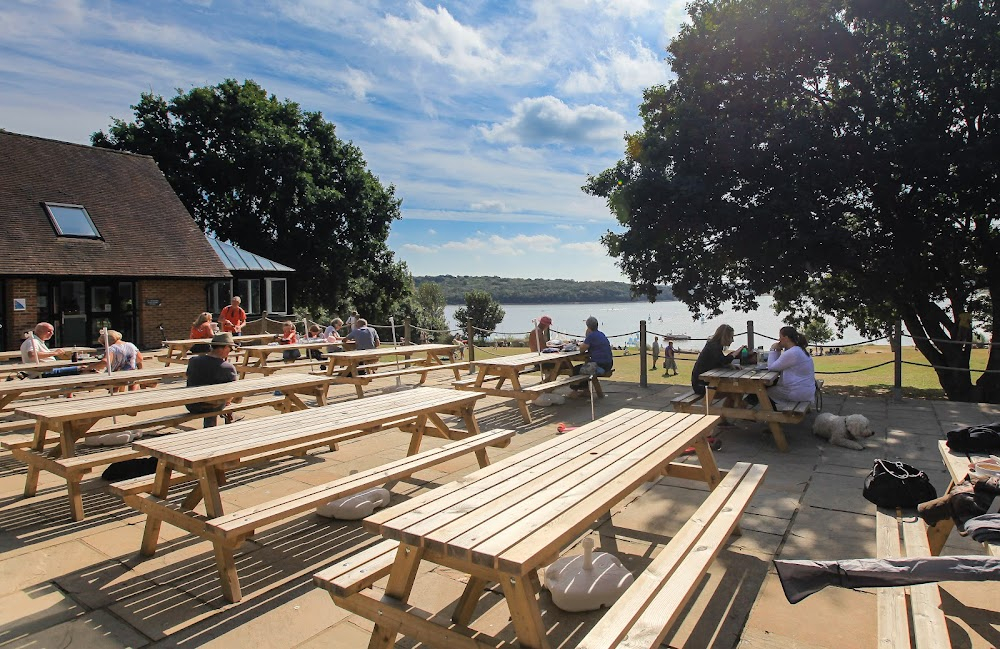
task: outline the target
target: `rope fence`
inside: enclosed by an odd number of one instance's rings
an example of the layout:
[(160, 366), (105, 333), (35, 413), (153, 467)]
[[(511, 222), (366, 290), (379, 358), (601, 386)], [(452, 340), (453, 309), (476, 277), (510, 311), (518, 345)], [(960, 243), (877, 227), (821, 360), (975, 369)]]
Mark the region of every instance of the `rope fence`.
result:
[[(471, 361), (478, 355), (485, 357), (496, 357), (504, 355), (498, 348), (512, 346), (526, 346), (531, 330), (520, 332), (505, 332), (481, 328), (470, 325), (463, 329), (434, 329), (410, 324), (408, 318), (394, 324), (367, 324), (378, 332), (381, 338), (391, 341), (393, 333), (402, 344), (411, 344), (444, 338), (462, 345), (459, 352), (463, 357), (467, 346)], [(1000, 344), (973, 338), (971, 331), (967, 329), (968, 339), (942, 339), (903, 334), (901, 323), (896, 322), (893, 336), (867, 339), (859, 342), (810, 343), (810, 347), (820, 350), (821, 357), (824, 350), (835, 350), (832, 355), (836, 356), (844, 350), (886, 341), (894, 351), (895, 359), (857, 369), (816, 371), (817, 375), (840, 375), (861, 374), (891, 365), (895, 366), (894, 396), (901, 397), (901, 375), (903, 365), (930, 369), (939, 372), (962, 372), (970, 374), (999, 374), (1000, 369), (981, 369), (943, 366), (923, 362), (905, 361), (901, 359), (901, 345), (904, 337), (914, 341), (924, 341), (943, 346), (951, 345), (970, 346), (981, 349), (989, 349)], [(616, 358), (640, 356), (640, 384), (646, 387), (646, 360), (652, 356), (648, 338), (653, 336), (677, 343), (673, 353), (684, 356), (696, 356), (705, 342), (710, 339), (645, 329), (646, 322), (641, 320), (639, 329), (621, 333), (604, 333), (612, 343), (613, 354)], [(260, 319), (248, 322), (242, 331), (249, 334), (280, 333), (283, 322), (290, 321), (306, 333), (313, 324), (325, 329), (324, 325), (307, 317), (295, 316), (276, 320), (264, 313)], [(769, 344), (778, 339), (769, 335), (755, 332), (750, 321), (746, 330), (734, 335), (734, 339), (746, 340), (748, 346), (753, 347), (757, 339), (764, 339)], [(552, 334), (566, 340), (576, 340), (580, 335), (550, 328)], [(680, 349), (681, 344), (695, 344), (695, 349)], [(493, 345), (476, 343), (477, 339)]]

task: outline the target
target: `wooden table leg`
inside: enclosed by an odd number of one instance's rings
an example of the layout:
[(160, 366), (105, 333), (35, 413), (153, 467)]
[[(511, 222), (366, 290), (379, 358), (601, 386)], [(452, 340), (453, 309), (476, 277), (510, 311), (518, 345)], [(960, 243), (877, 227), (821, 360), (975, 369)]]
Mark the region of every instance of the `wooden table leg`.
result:
[[(221, 539), (213, 538), (212, 540), (220, 579), (224, 597), (227, 601), (235, 603), (240, 601), (242, 596), (234, 559), (234, 547), (225, 544)], [(219, 472), (213, 467), (203, 467), (197, 471), (199, 483), (201, 486), (208, 518), (216, 518), (224, 515), (219, 486), (220, 480)]]
[[(531, 423), (532, 419), (530, 411), (527, 404), (527, 400), (514, 396), (523, 419), (527, 423)], [(509, 378), (512, 390), (516, 393), (522, 392), (522, 388), (519, 381), (517, 370), (512, 370), (508, 378)], [(504, 379), (501, 376), (501, 381)]]
[(707, 440), (707, 432), (706, 435), (701, 435), (695, 440), (693, 445), (701, 466), (705, 481), (712, 491), (718, 485), (722, 478), (720, 472), (709, 444)]
[(451, 619), (455, 623), (467, 627), (472, 619), (480, 598), (483, 591), (489, 583), (487, 579), (471, 576), (459, 600)]
[[(29, 461), (23, 494), (26, 497), (31, 497), (36, 494), (40, 470), (38, 465)], [(31, 449), (38, 453), (43, 453), (45, 440), (48, 429), (47, 421), (41, 418), (36, 420), (34, 431), (34, 436)]]
[[(157, 546), (162, 519), (151, 512), (147, 514), (140, 550), (141, 556), (153, 556)], [(169, 478), (171, 471), (164, 460), (158, 460), (152, 495), (162, 499), (167, 499), (169, 485)]]
[(517, 636), (520, 647), (535, 649), (549, 649), (549, 644), (545, 635), (545, 630), (536, 595), (530, 587), (531, 580), (526, 576), (505, 575), (501, 578), (500, 583), (506, 598), (511, 615), (511, 619)]
[(418, 415), (418, 416), (411, 432), (411, 439), (407, 453), (408, 456), (418, 453), (427, 425), (428, 415), (426, 413)]
[[(424, 552), (419, 548), (402, 543), (400, 543), (395, 560), (385, 591), (385, 596), (393, 598), (405, 603), (408, 599)], [(396, 633), (395, 629), (376, 624), (369, 645), (369, 649), (390, 649), (394, 643)]]

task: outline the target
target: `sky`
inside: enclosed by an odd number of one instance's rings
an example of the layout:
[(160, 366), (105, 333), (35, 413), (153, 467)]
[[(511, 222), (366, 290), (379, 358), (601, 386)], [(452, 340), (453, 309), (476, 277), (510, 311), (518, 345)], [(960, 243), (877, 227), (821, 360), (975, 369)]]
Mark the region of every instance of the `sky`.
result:
[(683, 0), (463, 0), (454, 2), (341, 0), (1, 0), (0, 5), (0, 129), (81, 144), (116, 118), (128, 120), (143, 91), (170, 98), (191, 88), (218, 84), (226, 78), (255, 80), (270, 93), (320, 113), (363, 152), (369, 169), (402, 200), (402, 219), (393, 223), (388, 245), (415, 275), (493, 275), (505, 277), (626, 281), (599, 239), (608, 231), (621, 231), (604, 200), (582, 192), (588, 174), (599, 174), (623, 157), (625, 135), (642, 127), (638, 112), (644, 89), (673, 80), (665, 49), (686, 18)]

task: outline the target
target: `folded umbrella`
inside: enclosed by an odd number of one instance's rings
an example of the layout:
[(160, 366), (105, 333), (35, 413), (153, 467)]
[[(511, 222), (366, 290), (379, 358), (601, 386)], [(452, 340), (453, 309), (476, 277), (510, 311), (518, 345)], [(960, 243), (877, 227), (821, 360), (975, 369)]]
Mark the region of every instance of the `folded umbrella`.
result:
[(862, 588), (904, 586), (945, 581), (1000, 581), (1000, 558), (977, 556), (946, 556), (942, 557), (915, 557), (895, 559), (879, 559), (871, 558), (830, 561), (788, 560), (773, 560), (787, 600), (793, 605), (828, 586), (834, 586), (853, 589)]

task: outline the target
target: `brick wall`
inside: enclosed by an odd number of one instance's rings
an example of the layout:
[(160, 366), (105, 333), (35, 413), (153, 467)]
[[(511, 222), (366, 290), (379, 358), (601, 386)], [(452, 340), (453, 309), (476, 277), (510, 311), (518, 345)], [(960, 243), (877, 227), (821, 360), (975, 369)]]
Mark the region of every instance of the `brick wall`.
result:
[[(6, 280), (5, 291), (7, 322), (4, 322), (3, 339), (4, 349), (15, 350), (19, 348), (25, 331), (31, 330), (40, 319), (38, 306), (37, 283), (34, 278), (15, 278)], [(13, 298), (27, 298), (27, 311), (13, 311)]]
[[(143, 348), (160, 347), (161, 335), (157, 325), (163, 324), (167, 339), (183, 339), (188, 337), (191, 324), (206, 307), (206, 280), (139, 280), (138, 285), (139, 331), (140, 340), (136, 343)], [(159, 306), (146, 305), (147, 300), (159, 300)]]

